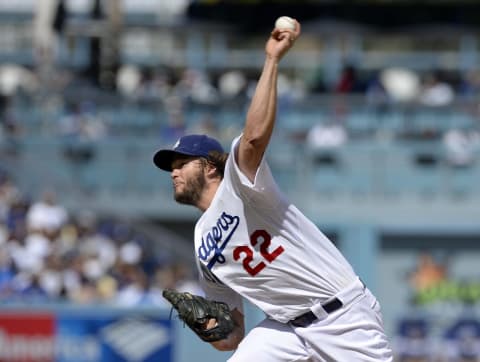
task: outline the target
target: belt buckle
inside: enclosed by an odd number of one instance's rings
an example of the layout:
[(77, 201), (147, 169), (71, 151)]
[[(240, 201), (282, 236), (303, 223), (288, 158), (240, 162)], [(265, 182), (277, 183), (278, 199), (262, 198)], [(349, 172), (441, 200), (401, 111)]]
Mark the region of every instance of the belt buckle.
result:
[[(291, 324), (298, 327), (306, 327), (319, 318), (317, 317), (311, 310), (297, 317), (290, 321)], [(332, 313), (343, 307), (343, 304), (341, 300), (335, 297), (328, 302), (322, 305), (323, 310), (328, 314)]]
[(343, 303), (338, 298), (334, 298), (334, 299), (327, 303), (323, 305), (324, 310), (329, 314), (334, 312), (339, 309), (343, 307)]

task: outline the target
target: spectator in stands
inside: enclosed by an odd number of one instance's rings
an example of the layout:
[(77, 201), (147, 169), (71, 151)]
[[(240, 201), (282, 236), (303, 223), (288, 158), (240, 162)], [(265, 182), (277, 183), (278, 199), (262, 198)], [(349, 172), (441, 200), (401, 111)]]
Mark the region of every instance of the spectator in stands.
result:
[(420, 86), (421, 82), (417, 73), (411, 69), (400, 67), (388, 67), (380, 71), (379, 80), (383, 88), (385, 89), (388, 96), (394, 103), (402, 104), (416, 101), (420, 92)]
[[(102, 121), (95, 116), (94, 111), (94, 105), (87, 102), (82, 104), (76, 103), (70, 105), (65, 114), (59, 120), (58, 131), (64, 141), (64, 156), (71, 161), (75, 166), (82, 165), (89, 162), (94, 156), (94, 142), (104, 137), (106, 133), (106, 128)], [(80, 176), (76, 172), (75, 177)]]
[(455, 93), (453, 87), (447, 82), (443, 78), (439, 71), (435, 71), (428, 73), (424, 76), (419, 96), (419, 100), (422, 104), (433, 107), (440, 106), (445, 106), (450, 104), (454, 101)]
[(173, 265), (166, 264), (164, 265), (159, 265), (153, 273), (153, 277), (152, 284), (150, 289), (151, 299), (162, 303), (166, 302), (165, 301), (161, 294), (164, 289), (171, 289), (176, 287), (176, 277)]
[(224, 138), (220, 129), (212, 113), (207, 113), (202, 115), (199, 119), (194, 121), (190, 127), (188, 127), (186, 133), (191, 134), (208, 134), (215, 138), (220, 140)]
[(193, 275), (193, 270), (185, 265), (183, 264), (171, 263), (173, 264), (161, 265), (155, 270), (152, 282), (149, 291), (149, 299), (152, 304), (163, 306), (170, 306), (162, 295), (162, 291), (169, 288), (183, 291), (187, 291), (194, 294), (204, 295), (204, 293), (200, 287), (196, 279)]
[(350, 93), (354, 93), (363, 92), (364, 89), (358, 76), (358, 72), (356, 67), (351, 64), (347, 64), (343, 68), (339, 79), (334, 89), (336, 93), (345, 94)]
[(453, 128), (446, 131), (443, 136), (443, 141), (446, 151), (447, 162), (454, 167), (466, 167), (471, 166), (475, 159), (475, 145), (478, 141), (475, 136), (476, 133), (456, 128)]
[(243, 71), (235, 70), (233, 71), (228, 71), (220, 75), (218, 82), (218, 86), (220, 94), (224, 99), (232, 99), (240, 97), (245, 94), (248, 82), (247, 78)]
[(12, 105), (13, 101), (12, 96), (4, 95), (0, 94), (0, 137), (1, 143), (0, 153), (8, 155), (16, 155), (19, 149), (18, 138), (23, 132), (23, 128), (20, 121), (14, 114), (13, 107)]
[(106, 274), (99, 279), (96, 284), (96, 289), (98, 296), (98, 301), (105, 304), (112, 303), (116, 298), (118, 294), (118, 282), (111, 274)]
[(5, 239), (0, 242), (0, 300), (4, 300), (9, 297), (12, 292), (12, 283), (15, 275), (15, 271), (13, 265), (13, 261), (7, 247)]
[(160, 130), (160, 138), (162, 142), (169, 144), (174, 142), (186, 133), (186, 124), (184, 110), (184, 106), (183, 102), (181, 98), (175, 95), (172, 95), (164, 99), (165, 110), (167, 114), (167, 122), (161, 125)]
[(63, 263), (62, 258), (57, 253), (53, 252), (45, 258), (44, 265), (42, 269), (38, 274), (38, 279), (39, 285), (46, 294), (52, 300), (60, 300), (64, 298), (65, 290), (63, 275), (63, 272), (66, 267)]
[(207, 73), (196, 69), (187, 68), (183, 72), (179, 81), (175, 85), (172, 94), (179, 96), (183, 100), (187, 102), (192, 102), (196, 104), (209, 105), (218, 103), (219, 97), (219, 92), (212, 83)]
[(10, 212), (11, 205), (14, 205), (15, 200), (19, 198), (20, 192), (17, 187), (11, 179), (9, 175), (4, 171), (0, 170), (0, 222), (6, 223)]
[(140, 100), (147, 101), (158, 101), (167, 96), (168, 92), (168, 84), (162, 73), (157, 74), (153, 69), (147, 68), (142, 71), (140, 82), (135, 92), (135, 96)]
[(56, 193), (52, 190), (48, 190), (43, 193), (42, 198), (32, 204), (27, 213), (26, 218), (27, 226), (30, 231), (38, 231), (42, 233), (46, 233), (48, 235), (55, 235), (67, 221), (69, 216), (66, 208), (58, 203), (57, 200)]
[[(113, 220), (99, 221), (95, 214), (87, 211), (79, 213), (73, 218), (64, 206), (58, 201), (54, 192), (46, 191), (41, 198), (32, 202), (23, 196), (7, 173), (0, 173), (0, 296), (3, 301), (18, 301), (27, 303), (67, 301), (80, 304), (103, 303), (130, 306), (140, 304), (165, 304), (160, 292), (168, 283), (158, 283), (159, 278), (148, 279), (152, 261), (145, 257), (144, 244), (143, 239), (135, 234), (126, 224)], [(171, 274), (171, 284), (197, 292), (198, 285), (189, 274), (193, 272), (180, 267), (167, 266)], [(160, 266), (159, 261), (152, 260)]]
[(421, 291), (434, 286), (446, 280), (448, 273), (448, 265), (446, 261), (439, 261), (429, 252), (422, 252), (418, 257), (417, 264), (414, 270), (409, 274), (408, 278), (411, 285), (416, 291)]
[(459, 87), (459, 96), (463, 97), (468, 99), (477, 100), (480, 93), (480, 69), (473, 69), (468, 71), (463, 74), (461, 83)]
[(377, 115), (381, 115), (386, 111), (392, 100), (382, 82), (379, 74), (375, 74), (372, 78), (367, 84), (365, 94), (367, 103)]
[(149, 304), (148, 285), (148, 280), (145, 272), (137, 265), (125, 264), (123, 265), (122, 274), (124, 279), (114, 300), (115, 304), (122, 306), (132, 306), (145, 304)]
[(194, 274), (192, 268), (181, 262), (178, 262), (171, 265), (171, 269), (173, 270), (174, 282), (175, 283), (174, 288), (177, 290), (196, 294), (203, 295), (203, 292), (195, 278), (193, 274)]
[(17, 264), (22, 265), (23, 269), (36, 273), (45, 267), (45, 262), (52, 252), (51, 236), (52, 230), (38, 229), (30, 229), (27, 235), (24, 239), (21, 248), (21, 252), (17, 259)]
[(308, 147), (313, 150), (330, 149), (340, 147), (346, 143), (348, 139), (348, 135), (346, 130), (343, 125), (339, 122), (334, 120), (329, 120), (323, 123), (320, 122), (314, 125), (309, 131), (307, 135), (306, 142)]
[(15, 277), (13, 283), (13, 287), (14, 293), (11, 300), (29, 304), (41, 303), (45, 303), (50, 301), (48, 295), (44, 289), (40, 286), (38, 274), (34, 273), (20, 272)]

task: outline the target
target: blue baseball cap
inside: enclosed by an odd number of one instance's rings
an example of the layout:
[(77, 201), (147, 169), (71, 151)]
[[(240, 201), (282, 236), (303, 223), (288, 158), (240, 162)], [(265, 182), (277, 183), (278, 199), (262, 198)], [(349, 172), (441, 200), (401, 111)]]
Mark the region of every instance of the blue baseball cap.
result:
[(159, 168), (166, 171), (173, 171), (171, 166), (174, 156), (181, 155), (208, 158), (211, 151), (216, 151), (224, 154), (224, 149), (218, 141), (206, 135), (187, 135), (180, 138), (175, 144), (172, 149), (161, 149), (156, 152), (153, 159), (155, 165)]

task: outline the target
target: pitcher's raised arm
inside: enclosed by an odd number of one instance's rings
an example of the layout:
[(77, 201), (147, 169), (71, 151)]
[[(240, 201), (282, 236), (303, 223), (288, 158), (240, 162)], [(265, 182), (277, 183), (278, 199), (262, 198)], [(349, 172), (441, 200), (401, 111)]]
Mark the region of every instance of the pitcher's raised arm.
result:
[(291, 48), (300, 34), (300, 24), (295, 19), (295, 30), (275, 28), (271, 33), (269, 38), (265, 46), (265, 59), (262, 71), (247, 114), (243, 133), (236, 156), (238, 164), (243, 173), (252, 181), (270, 140), (276, 119), (278, 66), (282, 58)]

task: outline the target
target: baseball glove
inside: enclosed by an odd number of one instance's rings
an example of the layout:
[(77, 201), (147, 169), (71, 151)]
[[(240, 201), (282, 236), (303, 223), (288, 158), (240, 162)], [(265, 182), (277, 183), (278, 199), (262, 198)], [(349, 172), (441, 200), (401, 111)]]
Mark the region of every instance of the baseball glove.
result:
[[(226, 303), (208, 300), (200, 296), (194, 295), (187, 292), (180, 292), (170, 289), (163, 290), (163, 297), (169, 301), (177, 312), (180, 319), (188, 326), (203, 340), (207, 342), (215, 342), (226, 338), (234, 328), (235, 324), (228, 306)], [(206, 330), (207, 322), (211, 319), (216, 319), (216, 326)]]

